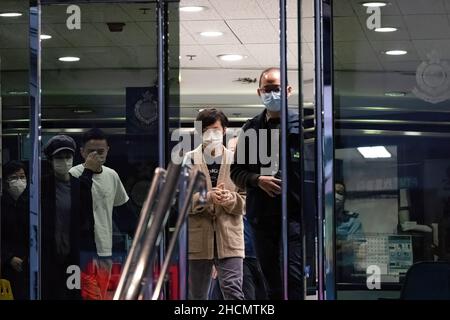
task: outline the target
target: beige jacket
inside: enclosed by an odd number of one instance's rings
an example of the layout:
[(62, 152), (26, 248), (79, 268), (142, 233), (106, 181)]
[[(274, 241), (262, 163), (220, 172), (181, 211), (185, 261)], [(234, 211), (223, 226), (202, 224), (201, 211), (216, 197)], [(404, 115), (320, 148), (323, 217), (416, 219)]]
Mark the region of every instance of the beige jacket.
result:
[[(232, 192), (232, 199), (223, 206), (214, 204), (210, 199), (204, 204), (199, 201), (199, 193), (194, 194), (193, 200), (188, 222), (189, 254), (189, 260), (214, 259), (214, 232), (216, 236), (217, 255), (219, 259), (231, 257), (240, 257), (244, 258), (245, 254), (244, 248), (243, 215), (245, 211), (245, 199), (237, 192), (237, 188), (230, 179), (230, 166), (233, 159), (233, 153), (225, 148), (224, 149), (217, 184), (224, 183), (224, 188)], [(206, 177), (208, 191), (212, 190), (212, 184), (207, 165), (204, 160), (202, 150), (202, 146), (200, 146), (187, 154), (185, 160), (186, 164), (204, 173)]]

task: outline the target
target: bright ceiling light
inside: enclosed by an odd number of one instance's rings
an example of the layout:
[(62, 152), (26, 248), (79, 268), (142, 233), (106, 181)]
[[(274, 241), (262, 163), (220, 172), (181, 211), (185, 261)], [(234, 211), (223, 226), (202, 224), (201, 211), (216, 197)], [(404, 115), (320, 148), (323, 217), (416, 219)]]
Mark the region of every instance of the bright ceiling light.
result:
[(222, 55), (218, 55), (218, 58), (224, 61), (239, 61), (247, 57), (237, 54), (224, 54)]
[(387, 158), (391, 158), (392, 156), (387, 149), (383, 146), (375, 146), (371, 147), (358, 147), (357, 149), (362, 156), (367, 159)]
[(378, 1), (379, 2), (368, 2), (362, 3), (363, 6), (368, 7), (383, 7), (387, 5), (387, 3), (386, 2), (382, 2)]
[(398, 30), (397, 28), (393, 27), (382, 27), (378, 28), (375, 28), (374, 31), (377, 32), (385, 33), (390, 32), (394, 32)]
[(13, 95), (26, 95), (29, 93), (26, 91), (9, 91), (8, 94)]
[(403, 50), (390, 50), (385, 52), (386, 55), (390, 55), (394, 56), (405, 55), (407, 54), (407, 51)]
[(74, 57), (68, 56), (66, 57), (61, 57), (57, 60), (64, 62), (75, 62), (80, 61), (80, 58), (78, 57)]
[(206, 32), (201, 32), (200, 35), (204, 37), (219, 37), (223, 35), (223, 33), (219, 31), (204, 31)]
[(185, 7), (180, 7), (179, 11), (191, 13), (200, 12), (206, 9), (204, 8), (206, 7), (198, 6), (183, 6)]
[(18, 17), (22, 16), (22, 13), (14, 12), (7, 12), (5, 13), (0, 13), (0, 17)]
[(396, 91), (390, 91), (392, 92), (387, 92), (386, 91), (385, 96), (394, 97), (402, 97), (406, 96), (406, 92)]
[(52, 36), (51, 35), (41, 34), (40, 39), (43, 40), (47, 40), (52, 38)]

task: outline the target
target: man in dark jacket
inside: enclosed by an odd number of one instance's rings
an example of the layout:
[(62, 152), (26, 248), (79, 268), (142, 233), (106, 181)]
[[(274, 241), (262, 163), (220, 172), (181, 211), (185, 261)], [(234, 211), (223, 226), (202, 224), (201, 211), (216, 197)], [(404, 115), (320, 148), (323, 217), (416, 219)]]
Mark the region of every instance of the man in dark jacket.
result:
[(9, 161), (3, 168), (4, 182), (4, 191), (2, 195), (1, 208), (1, 247), (2, 277), (10, 281), (13, 295), (15, 300), (24, 300), (29, 298), (29, 273), (28, 269), (29, 251), (29, 210), (28, 201), (27, 182), (25, 171), (25, 167), (20, 161)]
[[(269, 68), (262, 72), (257, 92), (265, 106), (265, 110), (245, 124), (240, 135), (234, 163), (231, 167), (231, 178), (237, 186), (247, 191), (246, 206), (247, 217), (253, 228), (257, 254), (268, 285), (269, 299), (282, 299), (281, 254), (281, 186), (279, 162), (279, 137), (281, 109), (280, 72), (279, 68)], [(297, 113), (289, 111), (287, 129), (288, 157), (287, 161), (288, 185), (288, 243), (289, 268), (288, 281), (289, 299), (303, 299), (303, 276), (301, 260), (300, 211), (300, 145), (299, 118)], [(291, 93), (292, 89), (289, 85), (287, 89), (288, 97)], [(267, 146), (262, 150), (261, 145)]]

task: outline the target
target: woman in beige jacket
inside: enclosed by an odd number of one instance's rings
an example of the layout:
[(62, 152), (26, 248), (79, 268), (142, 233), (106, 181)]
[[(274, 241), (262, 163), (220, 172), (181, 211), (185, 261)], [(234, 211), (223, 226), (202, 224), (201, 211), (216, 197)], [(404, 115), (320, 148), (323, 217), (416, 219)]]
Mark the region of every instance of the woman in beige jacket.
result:
[(228, 120), (221, 110), (210, 108), (201, 110), (196, 119), (202, 122), (202, 145), (187, 154), (185, 160), (185, 164), (204, 173), (206, 177), (208, 192), (206, 202), (199, 201), (199, 194), (195, 194), (193, 198), (192, 209), (189, 215), (189, 299), (206, 301), (210, 285), (212, 268), (215, 264), (221, 289), (226, 300), (244, 300), (242, 289), (244, 247), (243, 224), (243, 216), (245, 201), (239, 193), (230, 178), (230, 167), (234, 154), (223, 146), (223, 140)]

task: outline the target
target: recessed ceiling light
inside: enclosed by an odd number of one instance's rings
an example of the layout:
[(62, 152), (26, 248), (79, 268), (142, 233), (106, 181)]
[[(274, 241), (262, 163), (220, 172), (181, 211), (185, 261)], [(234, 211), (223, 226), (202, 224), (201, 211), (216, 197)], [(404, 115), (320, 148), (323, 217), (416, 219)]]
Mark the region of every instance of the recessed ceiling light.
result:
[(362, 156), (367, 159), (386, 158), (391, 158), (392, 156), (387, 149), (383, 146), (375, 146), (371, 147), (358, 147), (357, 149)]
[(187, 12), (191, 13), (198, 12), (205, 10), (205, 7), (201, 6), (183, 6), (185, 7), (180, 7), (180, 9), (179, 10), (183, 12)]
[(375, 28), (374, 31), (377, 32), (384, 32), (382, 33), (390, 32), (394, 32), (398, 30), (397, 28), (393, 27), (381, 27), (379, 28)]
[(77, 109), (74, 109), (73, 112), (78, 114), (82, 114), (93, 113), (93, 110), (88, 108), (81, 108)]
[(408, 54), (407, 53), (407, 51), (403, 50), (390, 50), (385, 52), (386, 55), (391, 55), (395, 56)]
[(80, 58), (78, 57), (74, 57), (68, 56), (66, 57), (61, 57), (57, 60), (64, 62), (75, 62), (80, 61)]
[(26, 95), (29, 93), (26, 91), (9, 91), (8, 94), (11, 95)]
[(200, 35), (204, 37), (218, 37), (223, 35), (223, 33), (219, 31), (204, 31), (206, 32), (201, 32)]
[(224, 54), (222, 55), (218, 55), (218, 58), (224, 61), (239, 61), (247, 57), (237, 54)]
[(406, 92), (397, 91), (393, 91), (391, 92), (387, 92), (386, 91), (385, 96), (394, 97), (401, 97), (406, 96)]
[(383, 7), (387, 5), (387, 3), (386, 2), (382, 2), (379, 1), (375, 2), (368, 2), (362, 3), (363, 6), (368, 7)]
[(52, 36), (51, 35), (41, 34), (40, 39), (43, 40), (47, 40), (52, 38)]
[(7, 12), (5, 13), (0, 13), (0, 17), (18, 17), (22, 16), (22, 13), (14, 12)]

